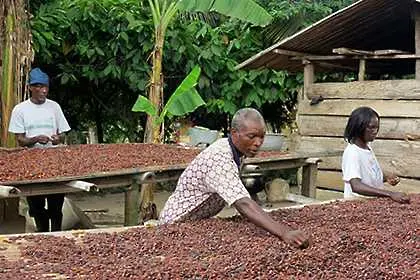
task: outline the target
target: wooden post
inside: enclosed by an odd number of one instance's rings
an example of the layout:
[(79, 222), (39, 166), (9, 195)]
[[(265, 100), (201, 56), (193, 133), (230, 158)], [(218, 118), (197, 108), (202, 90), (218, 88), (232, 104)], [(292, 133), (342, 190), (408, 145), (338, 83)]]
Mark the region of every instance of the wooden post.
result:
[(127, 226), (133, 226), (138, 225), (139, 215), (138, 203), (139, 201), (139, 184), (137, 176), (135, 176), (132, 183), (128, 188), (125, 193), (125, 212), (124, 216), (125, 220), (124, 225)]
[(19, 215), (19, 198), (8, 198), (4, 199), (0, 199), (0, 234), (25, 233), (25, 218)]
[(0, 225), (2, 224), (5, 218), (5, 201), (4, 199), (0, 199)]
[(312, 89), (312, 85), (314, 82), (314, 66), (311, 62), (307, 60), (303, 60), (304, 68), (304, 95), (307, 99), (308, 94)]
[(303, 166), (302, 171), (302, 195), (312, 198), (316, 198), (316, 184), (318, 168), (318, 164), (321, 160), (317, 158), (310, 158), (306, 160), (307, 165)]
[(360, 59), (359, 64), (358, 80), (360, 81), (364, 81), (365, 80), (366, 64), (366, 60), (364, 59)]
[[(415, 51), (416, 55), (419, 55), (420, 53), (420, 5), (416, 3), (414, 3), (414, 9), (415, 29)], [(416, 80), (420, 80), (420, 59), (416, 59), (416, 73), (415, 71)]]

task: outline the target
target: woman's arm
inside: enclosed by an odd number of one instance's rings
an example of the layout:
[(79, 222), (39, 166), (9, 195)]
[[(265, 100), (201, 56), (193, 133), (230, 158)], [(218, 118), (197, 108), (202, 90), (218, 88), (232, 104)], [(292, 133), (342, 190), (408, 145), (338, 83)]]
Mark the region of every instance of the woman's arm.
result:
[(350, 180), (350, 184), (352, 188), (352, 191), (362, 195), (370, 196), (383, 197), (388, 197), (397, 202), (402, 203), (409, 203), (410, 201), (409, 197), (405, 194), (400, 192), (394, 192), (386, 190), (375, 188), (374, 188), (363, 183), (362, 183), (360, 178), (354, 178)]

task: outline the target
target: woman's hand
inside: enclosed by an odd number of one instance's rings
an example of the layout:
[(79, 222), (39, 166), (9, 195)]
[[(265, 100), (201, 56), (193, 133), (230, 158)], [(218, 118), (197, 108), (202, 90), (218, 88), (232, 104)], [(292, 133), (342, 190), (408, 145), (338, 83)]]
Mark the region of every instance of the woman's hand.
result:
[(393, 192), (390, 194), (390, 198), (395, 201), (399, 203), (405, 204), (410, 203), (410, 199), (408, 195), (404, 193), (398, 192)]
[(386, 182), (393, 186), (397, 185), (400, 181), (400, 178), (397, 176), (393, 174), (391, 175), (389, 175), (385, 177)]

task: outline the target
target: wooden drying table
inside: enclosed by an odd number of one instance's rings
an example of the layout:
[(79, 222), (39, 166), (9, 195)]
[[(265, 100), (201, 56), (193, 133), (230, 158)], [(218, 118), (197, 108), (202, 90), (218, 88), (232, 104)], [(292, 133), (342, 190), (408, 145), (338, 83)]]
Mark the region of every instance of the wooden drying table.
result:
[[(141, 185), (145, 183), (169, 181), (177, 179), (189, 164), (180, 164), (182, 165), (160, 166), (151, 166), (143, 168), (124, 169), (115, 171), (95, 173), (81, 176), (60, 177), (45, 179), (15, 181), (1, 182), (0, 184), (9, 186), (14, 188), (14, 193), (13, 191), (5, 198), (10, 198), (49, 194), (78, 192), (83, 190), (88, 191), (95, 191), (99, 189), (105, 189), (119, 187), (126, 187), (125, 198), (125, 226), (137, 225), (138, 221), (138, 208)], [(244, 164), (258, 165), (260, 172), (271, 170), (280, 170), (301, 167), (303, 167), (302, 178), (302, 195), (313, 198), (315, 197), (315, 185), (317, 174), (317, 165), (320, 160), (309, 155), (297, 154), (285, 154), (274, 157), (258, 158), (252, 158), (246, 159)]]

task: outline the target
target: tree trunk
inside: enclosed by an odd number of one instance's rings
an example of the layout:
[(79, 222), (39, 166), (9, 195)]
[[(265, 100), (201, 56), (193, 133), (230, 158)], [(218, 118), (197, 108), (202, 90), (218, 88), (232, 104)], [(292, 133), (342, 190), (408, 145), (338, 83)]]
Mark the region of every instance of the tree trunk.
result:
[(8, 132), (9, 125), (12, 109), (18, 102), (23, 101), (23, 97), (27, 95), (27, 88), (21, 85), (26, 84), (26, 78), (29, 70), (29, 66), (33, 58), (33, 52), (31, 44), (30, 31), (27, 12), (25, 8), (25, 1), (21, 0), (9, 0), (0, 2), (0, 59), (2, 63), (0, 74), (0, 101), (1, 105), (0, 146), (11, 147), (16, 146), (16, 141), (14, 135)]
[(14, 49), (12, 43), (12, 35), (15, 21), (10, 11), (6, 11), (6, 18), (5, 39), (4, 44), (2, 62), (3, 60), (2, 71), (2, 82), (1, 111), (2, 115), (1, 122), (1, 146), (6, 147), (13, 147), (16, 145), (15, 138), (12, 133), (8, 133), (8, 128), (12, 110), (16, 102), (14, 82), (14, 73), (13, 69), (15, 68), (14, 61)]
[(97, 139), (98, 143), (104, 143), (104, 135), (103, 124), (102, 126), (103, 119), (101, 109), (99, 105), (95, 100), (91, 100), (91, 104), (94, 110), (94, 112), (95, 116), (94, 116), (96, 128), (97, 135)]
[[(153, 54), (153, 67), (150, 88), (149, 95), (149, 99), (157, 110), (157, 115), (159, 115), (162, 109), (163, 91), (162, 59), (163, 55), (164, 36), (161, 28), (157, 28), (155, 35), (155, 48)], [(139, 205), (140, 217), (143, 223), (149, 219), (156, 219), (158, 218), (154, 201), (153, 191), (154, 189), (154, 184), (142, 184), (141, 195)], [(161, 143), (160, 130), (160, 125), (156, 125), (154, 122), (155, 118), (149, 115), (148, 114), (144, 138), (144, 143)]]
[[(162, 109), (163, 87), (162, 60), (162, 54), (163, 50), (164, 38), (160, 28), (156, 30), (155, 37), (155, 48), (153, 54), (153, 67), (150, 87), (149, 94), (149, 99), (153, 105), (157, 108), (157, 114), (159, 115)], [(160, 125), (154, 125), (154, 117), (148, 115), (147, 118), (144, 140), (145, 143), (161, 143), (160, 134)]]

